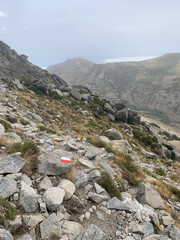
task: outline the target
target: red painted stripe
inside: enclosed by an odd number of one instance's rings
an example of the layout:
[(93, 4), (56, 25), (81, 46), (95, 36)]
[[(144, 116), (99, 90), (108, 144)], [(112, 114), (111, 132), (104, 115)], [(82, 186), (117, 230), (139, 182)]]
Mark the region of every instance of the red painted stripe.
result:
[(71, 163), (71, 160), (64, 159), (60, 159), (61, 162), (66, 163)]

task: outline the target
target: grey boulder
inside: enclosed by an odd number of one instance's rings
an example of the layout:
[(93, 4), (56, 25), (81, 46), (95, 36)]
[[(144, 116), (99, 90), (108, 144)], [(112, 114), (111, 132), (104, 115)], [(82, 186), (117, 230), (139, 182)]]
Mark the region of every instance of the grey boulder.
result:
[(13, 173), (17, 173), (22, 169), (26, 162), (26, 160), (20, 157), (19, 154), (15, 153), (17, 154), (13, 154), (6, 157), (0, 158), (0, 174)]
[(40, 224), (41, 239), (43, 240), (47, 240), (52, 239), (53, 236), (56, 236), (60, 238), (62, 236), (62, 232), (61, 229), (60, 224), (57, 217), (55, 213), (52, 214)]
[(166, 236), (162, 235), (157, 235), (159, 234), (155, 235), (151, 235), (144, 238), (143, 240), (172, 240)]
[(51, 151), (42, 153), (39, 157), (38, 159), (39, 161), (38, 168), (38, 172), (42, 174), (51, 175), (61, 175), (66, 173), (70, 171), (72, 163), (73, 162), (67, 163), (61, 162), (61, 158), (64, 157), (72, 158), (72, 153), (71, 153), (64, 151), (57, 150), (55, 151)]
[(23, 182), (21, 182), (20, 198), (19, 202), (20, 206), (24, 209), (24, 211), (28, 213), (33, 212), (35, 212), (38, 208), (38, 198), (36, 193), (34, 189), (27, 185)]
[(66, 193), (65, 190), (59, 187), (53, 187), (51, 188), (50, 188), (45, 192), (43, 196), (43, 200), (46, 204), (48, 209), (52, 211), (58, 210), (57, 209), (61, 204), (62, 203)]
[(0, 196), (4, 198), (6, 198), (12, 195), (16, 192), (18, 192), (17, 184), (15, 180), (11, 178), (7, 177), (9, 176), (5, 177), (0, 176)]
[(131, 212), (130, 207), (125, 203), (124, 203), (117, 198), (118, 197), (113, 197), (112, 199), (107, 202), (107, 208), (110, 209), (120, 210), (122, 211)]
[(5, 230), (5, 229), (0, 228), (0, 239), (3, 240), (14, 240), (14, 239), (10, 232)]
[(117, 130), (114, 128), (109, 129), (107, 131), (107, 135), (110, 139), (115, 140), (119, 140), (123, 139), (123, 137), (121, 133)]
[(162, 198), (158, 192), (152, 188), (151, 188), (150, 184), (140, 183), (139, 186), (138, 190), (137, 199), (140, 203), (144, 203), (148, 204), (154, 208), (157, 209), (164, 209), (165, 207), (165, 206), (164, 202)]

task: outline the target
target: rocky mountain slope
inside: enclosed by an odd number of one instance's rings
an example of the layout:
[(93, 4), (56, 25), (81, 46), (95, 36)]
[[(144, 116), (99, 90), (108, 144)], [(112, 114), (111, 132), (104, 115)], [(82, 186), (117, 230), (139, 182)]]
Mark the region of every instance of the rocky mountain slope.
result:
[(180, 87), (180, 53), (175, 53), (173, 54), (169, 54), (149, 60), (138, 62), (115, 63), (101, 64), (96, 64), (83, 59), (78, 58), (67, 60), (66, 62), (50, 66), (46, 69), (51, 73), (54, 73), (66, 80), (71, 85), (85, 84), (92, 90), (98, 91), (103, 96), (110, 98), (117, 98), (126, 99), (132, 108), (149, 112), (154, 115), (160, 117), (163, 122), (173, 122), (180, 123), (180, 99), (179, 95)]
[[(131, 240), (178, 240), (180, 236), (180, 182), (179, 169), (180, 153), (162, 134), (154, 133), (154, 127), (140, 121), (140, 117), (134, 112), (127, 110), (125, 102), (119, 100), (112, 103), (93, 94), (85, 87), (71, 88), (63, 84), (53, 92), (42, 86), (28, 85), (20, 79), (15, 79), (8, 76), (0, 79), (0, 239), (7, 240), (76, 240), (116, 240), (120, 239)], [(43, 73), (39, 79), (43, 79)]]

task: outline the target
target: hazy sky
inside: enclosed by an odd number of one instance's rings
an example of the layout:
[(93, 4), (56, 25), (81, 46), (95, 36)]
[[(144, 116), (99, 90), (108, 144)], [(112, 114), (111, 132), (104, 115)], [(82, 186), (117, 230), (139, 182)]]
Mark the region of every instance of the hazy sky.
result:
[(95, 62), (112, 61), (116, 58), (121, 58), (125, 59), (130, 57), (155, 56), (170, 52), (180, 52), (180, 0), (0, 0), (0, 40), (5, 42), (18, 52), (29, 56), (30, 61), (40, 66), (47, 66), (58, 62), (62, 62), (69, 58), (78, 57), (83, 57)]

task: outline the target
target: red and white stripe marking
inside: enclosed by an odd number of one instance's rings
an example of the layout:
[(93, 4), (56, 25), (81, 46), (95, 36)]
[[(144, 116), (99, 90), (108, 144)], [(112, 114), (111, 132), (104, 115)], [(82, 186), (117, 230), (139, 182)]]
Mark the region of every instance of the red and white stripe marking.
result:
[(71, 163), (71, 159), (66, 157), (63, 157), (59, 160), (63, 163)]

